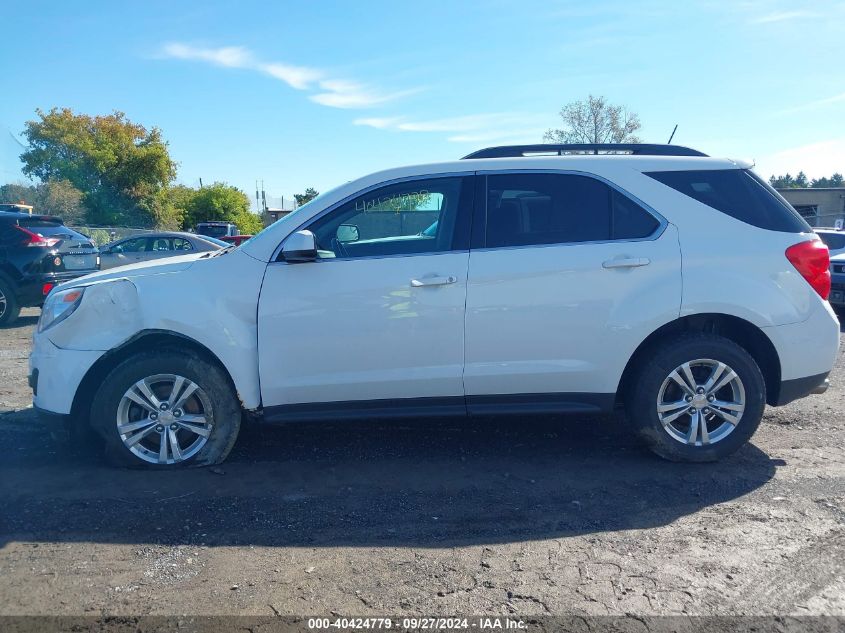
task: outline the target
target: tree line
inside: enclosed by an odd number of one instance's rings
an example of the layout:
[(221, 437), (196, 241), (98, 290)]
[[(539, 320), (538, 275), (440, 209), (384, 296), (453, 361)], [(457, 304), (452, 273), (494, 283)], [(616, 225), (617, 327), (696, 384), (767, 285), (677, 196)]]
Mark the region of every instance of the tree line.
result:
[(776, 188), (820, 188), (841, 187), (845, 186), (845, 181), (842, 174), (837, 172), (830, 177), (825, 177), (809, 180), (803, 171), (800, 171), (795, 178), (788, 173), (782, 176), (774, 176), (770, 177), (769, 181), (772, 186)]
[[(26, 122), (24, 134), (29, 146), (21, 156), (24, 174), (38, 180), (36, 185), (7, 184), (0, 187), (0, 202), (23, 202), (34, 205), (37, 211), (60, 215), (67, 223), (90, 225), (170, 229), (189, 229), (206, 220), (233, 221), (243, 233), (257, 233), (264, 226), (261, 217), (250, 211), (250, 199), (239, 189), (222, 182), (199, 188), (176, 184), (177, 164), (170, 156), (167, 143), (157, 127), (149, 129), (131, 121), (120, 111), (98, 117), (78, 114), (67, 108), (37, 111), (37, 119)], [(604, 97), (589, 95), (587, 99), (568, 103), (560, 111), (563, 127), (546, 131), (543, 141), (558, 143), (641, 143), (637, 134), (641, 128), (639, 117), (622, 106), (609, 103)], [(809, 180), (802, 170), (798, 175), (771, 176), (770, 183), (778, 188), (843, 187), (843, 174)], [(294, 195), (298, 206), (304, 204), (319, 194), (310, 186), (304, 193)]]
[(37, 118), (26, 123), (24, 133), (28, 146), (21, 156), (24, 174), (39, 181), (36, 185), (7, 184), (0, 187), (0, 201), (32, 204), (38, 212), (57, 214), (70, 224), (169, 229), (173, 230), (193, 228), (200, 221), (214, 220), (235, 222), (241, 232), (255, 234), (263, 228), (262, 217), (250, 211), (250, 200), (242, 190), (221, 182), (198, 188), (175, 184), (177, 165), (170, 155), (167, 144), (158, 128), (148, 129), (127, 119), (122, 111), (100, 116), (78, 114), (66, 108), (47, 111), (36, 110)]

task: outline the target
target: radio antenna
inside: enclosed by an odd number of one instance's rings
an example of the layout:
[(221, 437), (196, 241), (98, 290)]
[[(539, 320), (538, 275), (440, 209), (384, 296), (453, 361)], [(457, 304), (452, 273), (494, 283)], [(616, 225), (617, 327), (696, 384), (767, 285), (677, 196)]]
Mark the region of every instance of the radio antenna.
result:
[(673, 138), (678, 127), (678, 124), (676, 124), (672, 132), (668, 141), (667, 140), (667, 144), (671, 144)]

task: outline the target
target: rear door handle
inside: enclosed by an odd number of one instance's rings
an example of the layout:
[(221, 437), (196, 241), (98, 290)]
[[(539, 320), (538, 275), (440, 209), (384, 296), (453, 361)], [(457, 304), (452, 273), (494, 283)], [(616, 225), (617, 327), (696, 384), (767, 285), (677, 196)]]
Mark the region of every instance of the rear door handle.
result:
[(650, 264), (650, 260), (647, 258), (620, 258), (616, 259), (605, 260), (602, 264), (603, 268), (607, 269), (618, 268), (626, 268), (641, 267)]
[(418, 279), (412, 279), (409, 284), (413, 287), (440, 286), (455, 283), (458, 279), (453, 276), (429, 276)]

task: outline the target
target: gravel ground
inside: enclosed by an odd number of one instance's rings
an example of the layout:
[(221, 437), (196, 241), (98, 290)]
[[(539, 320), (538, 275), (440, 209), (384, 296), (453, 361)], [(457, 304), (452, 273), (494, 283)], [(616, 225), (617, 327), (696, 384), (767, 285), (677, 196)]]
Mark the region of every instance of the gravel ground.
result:
[(598, 418), (538, 418), (357, 423), (248, 429), (222, 468), (174, 473), (118, 470), (107, 467), (94, 450), (82, 446), (72, 453), (53, 443), (28, 406), (26, 359), (37, 311), (26, 311), (20, 326), (0, 331), (0, 528), (0, 614), (136, 615), (197, 614), (305, 615), (464, 614), (541, 615), (546, 614), (845, 615), (845, 354), (841, 353), (828, 393), (769, 410), (752, 444), (719, 464), (683, 465), (663, 462), (640, 449), (617, 420)]

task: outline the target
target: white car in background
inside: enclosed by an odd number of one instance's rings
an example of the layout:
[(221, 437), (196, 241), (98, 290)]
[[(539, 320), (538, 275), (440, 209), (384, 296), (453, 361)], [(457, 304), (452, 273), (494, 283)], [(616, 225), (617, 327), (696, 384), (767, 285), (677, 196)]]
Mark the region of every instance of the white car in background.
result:
[(832, 257), (845, 254), (845, 230), (833, 228), (817, 228), (813, 231), (818, 234), (822, 240), (828, 247), (831, 258)]
[(111, 242), (100, 248), (100, 268), (104, 270), (120, 266), (192, 253), (198, 253), (219, 250), (230, 245), (217, 239), (184, 232), (151, 232), (132, 236)]
[(457, 161), (392, 169), (349, 182), (299, 208), (235, 250), (181, 256), (90, 275), (59, 286), (49, 295), (34, 337), (30, 376), (35, 406), (47, 418), (90, 423), (103, 438), (109, 457), (118, 464), (166, 467), (220, 463), (234, 445), (244, 410), (265, 423), (409, 416), (605, 412), (623, 406), (634, 429), (656, 453), (671, 460), (708, 461), (728, 455), (747, 442), (758, 427), (766, 403), (776, 406), (824, 389), (837, 354), (840, 326), (827, 300), (830, 287), (828, 250), (803, 219), (745, 164), (708, 157), (692, 149), (664, 145), (561, 146), (492, 147)]

